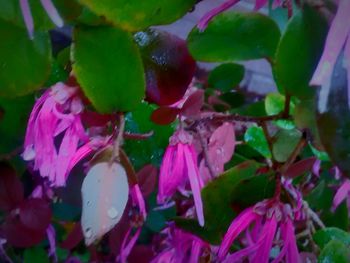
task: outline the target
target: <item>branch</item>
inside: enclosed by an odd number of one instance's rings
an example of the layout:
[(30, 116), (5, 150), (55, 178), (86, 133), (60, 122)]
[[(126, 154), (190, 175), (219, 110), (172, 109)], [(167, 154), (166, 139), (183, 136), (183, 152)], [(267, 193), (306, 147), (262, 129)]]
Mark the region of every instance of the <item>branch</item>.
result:
[(118, 160), (119, 160), (120, 147), (122, 143), (123, 139), (123, 137), (125, 126), (125, 120), (124, 115), (122, 112), (119, 116), (119, 125), (118, 134), (113, 146), (113, 149), (111, 161)]

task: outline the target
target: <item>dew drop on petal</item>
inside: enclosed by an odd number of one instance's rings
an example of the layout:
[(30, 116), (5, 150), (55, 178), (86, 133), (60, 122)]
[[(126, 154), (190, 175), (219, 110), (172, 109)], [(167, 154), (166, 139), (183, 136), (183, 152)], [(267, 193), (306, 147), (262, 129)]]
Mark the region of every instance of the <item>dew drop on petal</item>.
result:
[(108, 209), (107, 213), (110, 218), (113, 219), (117, 217), (119, 213), (114, 207), (112, 207)]

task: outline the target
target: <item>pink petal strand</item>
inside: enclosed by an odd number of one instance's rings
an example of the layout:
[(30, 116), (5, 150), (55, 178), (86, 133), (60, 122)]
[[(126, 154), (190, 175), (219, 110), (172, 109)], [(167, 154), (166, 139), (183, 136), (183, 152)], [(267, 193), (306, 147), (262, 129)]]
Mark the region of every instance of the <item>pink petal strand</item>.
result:
[(209, 22), (216, 16), (221, 13), (225, 11), (240, 1), (241, 0), (228, 0), (221, 5), (211, 10), (202, 17), (198, 23), (197, 26), (200, 31), (204, 31), (208, 25)]
[(340, 0), (339, 3), (337, 12), (335, 17), (330, 28), (326, 41), (324, 50), (322, 56), (316, 69), (310, 82), (310, 85), (322, 85), (329, 80), (333, 70), (335, 64), (339, 54), (348, 36), (350, 29), (350, 17), (348, 13), (350, 9), (350, 0)]
[(58, 27), (62, 27), (64, 24), (63, 20), (62, 19), (58, 13), (57, 10), (53, 4), (51, 0), (40, 0), (42, 5), (46, 11), (48, 15), (54, 24), (58, 26)]
[(30, 39), (33, 39), (34, 37), (34, 24), (33, 19), (30, 8), (28, 0), (19, 0), (22, 14)]
[(337, 191), (334, 197), (332, 206), (332, 210), (335, 211), (336, 208), (349, 196), (350, 192), (350, 180), (348, 179), (347, 178)]
[(202, 183), (199, 177), (199, 174), (197, 165), (196, 160), (193, 159), (193, 156), (190, 149), (190, 146), (186, 145), (184, 147), (184, 156), (187, 167), (188, 176), (193, 194), (196, 210), (198, 221), (201, 226), (204, 226), (203, 203), (202, 205), (201, 193)]

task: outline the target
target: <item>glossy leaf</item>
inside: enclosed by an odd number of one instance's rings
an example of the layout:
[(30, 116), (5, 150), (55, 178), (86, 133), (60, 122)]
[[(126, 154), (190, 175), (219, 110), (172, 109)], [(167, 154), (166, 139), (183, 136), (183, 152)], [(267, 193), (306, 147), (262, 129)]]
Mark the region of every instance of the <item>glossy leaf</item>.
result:
[(295, 14), (288, 24), (286, 30), (279, 43), (276, 54), (276, 60), (273, 69), (278, 88), (281, 93), (287, 93), (302, 98), (310, 98), (314, 92), (308, 84), (316, 67), (321, 54), (327, 31), (327, 22), (319, 13), (306, 5), (303, 11)]
[(260, 127), (253, 126), (249, 128), (248, 128), (244, 136), (244, 141), (250, 146), (262, 155), (267, 158), (271, 158), (272, 156), (262, 128)]
[(17, 178), (16, 172), (13, 167), (6, 163), (0, 161), (0, 209), (9, 211), (9, 210), (13, 209), (21, 203), (24, 197), (23, 189), (22, 184), (18, 177)]
[(107, 27), (81, 27), (74, 30), (74, 44), (72, 52), (72, 56), (74, 61), (73, 69), (79, 83), (82, 87), (85, 94), (99, 112), (108, 113), (118, 111), (128, 111), (133, 109), (143, 100), (145, 86), (143, 69), (140, 55), (134, 43), (130, 34), (117, 28)]
[(50, 207), (48, 202), (42, 199), (31, 198), (23, 201), (19, 207), (19, 215), (21, 222), (25, 227), (38, 231), (45, 231), (49, 225), (51, 221), (51, 217), (52, 215)]
[(348, 263), (350, 260), (350, 254), (349, 250), (347, 246), (341, 242), (337, 240), (332, 240), (327, 244), (321, 252), (321, 253), (318, 260), (319, 263), (326, 263), (330, 262), (339, 263)]
[(51, 48), (48, 35), (47, 33), (39, 32), (35, 32), (33, 41), (29, 39), (26, 29), (18, 27), (8, 22), (6, 22), (0, 19), (0, 33), (2, 37), (0, 44), (0, 65), (2, 65), (0, 69), (0, 96), (9, 97), (13, 97), (27, 94), (39, 89), (40, 89), (50, 74), (51, 62)]
[(348, 246), (350, 245), (350, 234), (338, 228), (333, 227), (329, 227), (329, 228), (322, 229), (316, 232), (313, 236), (313, 238), (317, 245), (322, 249), (327, 245), (330, 241), (335, 240), (339, 241)]
[[(278, 114), (284, 111), (285, 103), (285, 97), (279, 93), (270, 93), (266, 96), (265, 101), (265, 109), (268, 115), (273, 115)], [(277, 120), (273, 122), (278, 126), (285, 129), (291, 129), (295, 128), (295, 126), (293, 122), (289, 120)], [(294, 110), (294, 104), (292, 101), (290, 104), (290, 114), (293, 114)]]
[(170, 0), (166, 1), (152, 0), (145, 1), (131, 0), (126, 1), (122, 0), (101, 0), (97, 1), (93, 0), (80, 0), (80, 2), (90, 8), (94, 12), (100, 16), (104, 16), (109, 21), (118, 26), (130, 31), (135, 31), (143, 29), (153, 25), (167, 24), (172, 22), (184, 15), (195, 4), (195, 0)]
[(170, 105), (180, 100), (184, 95), (194, 75), (196, 66), (195, 62), (189, 53), (185, 41), (177, 36), (164, 31), (154, 29), (140, 32), (134, 34), (134, 38), (140, 49), (141, 54), (145, 70), (146, 82), (146, 100), (159, 105)]
[(215, 62), (238, 61), (265, 58), (272, 59), (274, 55), (280, 36), (279, 29), (273, 20), (259, 13), (246, 13), (229, 12), (218, 15), (214, 18), (202, 33), (195, 27), (189, 35), (187, 40), (191, 54), (198, 60), (202, 61)]
[(290, 156), (293, 152), (300, 140), (302, 135), (300, 131), (299, 131), (295, 129), (293, 130), (279, 130), (275, 136), (275, 141), (273, 145), (273, 155), (275, 159), (279, 162), (283, 162), (287, 161)]
[(227, 92), (234, 88), (235, 87), (243, 80), (244, 74), (244, 68), (242, 65), (231, 63), (227, 63), (218, 66), (211, 71), (208, 77), (208, 86), (214, 88), (223, 92)]
[(106, 233), (109, 231), (118, 223), (122, 216), (128, 200), (128, 196), (129, 188), (127, 176), (124, 168), (120, 164), (116, 163), (110, 164), (106, 162), (102, 162), (93, 166), (89, 171), (83, 182), (82, 189), (82, 199), (83, 205), (81, 223), (85, 239), (86, 245), (90, 245), (95, 241), (101, 238)]
[(350, 177), (350, 164), (349, 160), (350, 150), (350, 143), (349, 139), (350, 135), (350, 116), (348, 90), (347, 69), (344, 67), (343, 56), (340, 56), (333, 71), (330, 83), (325, 83), (319, 91), (317, 102), (317, 125), (321, 141), (330, 158), (346, 176)]

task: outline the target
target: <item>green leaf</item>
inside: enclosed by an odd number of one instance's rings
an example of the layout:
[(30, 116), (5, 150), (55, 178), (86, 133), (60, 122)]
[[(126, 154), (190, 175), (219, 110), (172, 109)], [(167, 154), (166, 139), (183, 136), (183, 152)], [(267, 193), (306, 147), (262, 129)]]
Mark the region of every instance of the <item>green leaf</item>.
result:
[(80, 2), (88, 7), (92, 11), (98, 15), (103, 16), (112, 23), (129, 31), (136, 31), (144, 29), (152, 25), (168, 24), (175, 21), (191, 9), (195, 3), (195, 0), (169, 0), (165, 1), (153, 0), (142, 1), (136, 0), (101, 0), (97, 1), (93, 0), (80, 0)]
[(293, 16), (293, 17), (288, 24), (285, 32), (281, 39), (277, 50), (275, 63), (273, 68), (274, 76), (276, 80), (278, 88), (281, 93), (287, 93), (302, 98), (310, 98), (313, 94), (312, 88), (308, 84), (311, 78), (323, 49), (323, 45), (327, 32), (327, 22), (318, 12), (305, 5), (303, 12), (300, 12)]
[[(266, 96), (265, 101), (265, 109), (267, 114), (269, 115), (273, 115), (278, 114), (284, 111), (285, 101), (285, 97), (279, 93), (275, 92), (277, 93), (270, 93)], [(276, 120), (278, 121), (274, 121), (274, 124), (281, 128), (290, 130), (291, 129), (295, 128), (295, 126), (293, 122), (289, 120)], [(293, 102), (290, 102), (290, 112), (291, 114), (295, 111), (294, 110), (295, 107)]]
[(48, 33), (36, 32), (33, 40), (30, 40), (26, 30), (4, 21), (0, 19), (0, 34), (2, 37), (0, 43), (0, 96), (13, 97), (28, 94), (35, 90), (40, 89), (46, 80), (50, 72), (51, 62), (51, 48)]
[(290, 130), (280, 129), (275, 136), (275, 141), (273, 145), (273, 155), (277, 162), (283, 162), (287, 161), (290, 156), (299, 142), (302, 135), (300, 131), (296, 130), (297, 129)]
[(24, 263), (30, 263), (34, 262), (39, 263), (48, 263), (50, 262), (46, 252), (43, 248), (39, 247), (35, 247), (27, 249), (26, 249), (24, 253)]
[(337, 240), (341, 242), (347, 246), (350, 246), (350, 234), (338, 228), (334, 227), (330, 227), (328, 228), (322, 229), (318, 231), (313, 235), (313, 239), (320, 248), (323, 249), (329, 242), (333, 240)]
[(151, 163), (159, 167), (163, 154), (165, 148), (169, 143), (169, 138), (174, 130), (171, 126), (157, 125), (150, 120), (150, 117), (154, 109), (153, 107), (146, 103), (142, 103), (137, 109), (131, 112), (126, 115), (126, 131), (134, 133), (147, 133), (153, 131), (153, 136), (145, 140), (126, 140), (124, 146), (125, 150), (133, 164), (136, 170), (138, 170), (146, 164)]
[(218, 15), (214, 18), (202, 33), (195, 27), (192, 31), (187, 39), (190, 51), (195, 58), (200, 61), (217, 62), (235, 61), (257, 59), (264, 58), (273, 59), (280, 36), (280, 31), (274, 21), (266, 16), (258, 13), (246, 13), (229, 12)]
[(74, 44), (72, 52), (72, 56), (74, 61), (73, 69), (79, 83), (82, 87), (86, 95), (98, 111), (102, 113), (109, 113), (117, 111), (129, 111), (136, 108), (140, 103), (144, 96), (145, 90), (145, 84), (143, 68), (141, 58), (138, 50), (130, 34), (117, 28), (107, 27), (80, 27), (75, 29), (74, 34)]
[(338, 240), (332, 240), (327, 244), (321, 252), (321, 253), (318, 260), (319, 263), (346, 263), (350, 262), (350, 254), (349, 249), (345, 244)]
[(210, 73), (208, 77), (208, 83), (211, 88), (214, 88), (219, 90), (223, 92), (227, 92), (229, 91), (239, 84), (242, 80), (244, 76), (244, 68), (242, 65), (231, 63), (226, 63), (228, 64), (223, 64), (213, 69)]
[(196, 220), (179, 218), (175, 218), (176, 225), (185, 230), (198, 236), (212, 244), (220, 244), (223, 236), (226, 232), (229, 225), (238, 213), (245, 208), (273, 195), (274, 185), (273, 181), (268, 180), (268, 175), (264, 175), (254, 176), (259, 166), (257, 162), (251, 161), (246, 161), (228, 170), (207, 185), (202, 191), (202, 196), (206, 223), (204, 227), (200, 227)]
[(202, 191), (202, 196), (204, 208), (204, 213), (206, 221), (205, 226), (211, 230), (215, 229), (219, 235), (223, 235), (226, 231), (228, 226), (231, 222), (235, 214), (231, 207), (232, 203), (232, 196), (237, 188), (243, 180), (253, 177), (259, 165), (253, 161), (247, 161), (226, 171), (216, 179), (209, 183)]
[[(0, 18), (12, 23), (20, 27), (25, 28), (24, 21), (19, 3), (21, 1), (13, 0), (0, 0), (0, 7), (1, 5), (0, 14)], [(34, 24), (34, 30), (45, 30), (52, 29), (56, 27), (49, 17), (42, 5), (40, 1), (36, 0), (29, 0), (29, 4)], [(77, 0), (53, 0), (53, 3), (62, 18), (69, 21), (77, 17), (81, 12), (82, 7), (77, 3)]]
[(248, 128), (244, 136), (244, 141), (251, 147), (262, 155), (267, 158), (271, 158), (272, 157), (271, 153), (269, 149), (268, 143), (265, 136), (262, 128), (260, 127), (253, 126), (249, 128)]
[(34, 102), (34, 95), (29, 95), (27, 96), (19, 97), (14, 99), (10, 99), (0, 98), (0, 108), (5, 112), (1, 120), (0, 118), (0, 153), (7, 153), (11, 152), (22, 145), (25, 131), (30, 112), (33, 106)]

